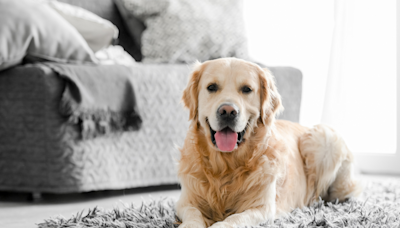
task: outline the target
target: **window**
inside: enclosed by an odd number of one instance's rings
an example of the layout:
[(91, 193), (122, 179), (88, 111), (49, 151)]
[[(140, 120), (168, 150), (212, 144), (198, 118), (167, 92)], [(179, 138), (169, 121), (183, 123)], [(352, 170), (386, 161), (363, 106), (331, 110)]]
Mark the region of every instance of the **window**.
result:
[(400, 4), (396, 5), (396, 0), (332, 0), (328, 1), (306, 0), (299, 2), (294, 0), (270, 1), (249, 0), (245, 2), (245, 16), (249, 38), (250, 54), (257, 60), (269, 66), (291, 66), (299, 68), (303, 73), (303, 87), (302, 106), (300, 123), (310, 127), (321, 122), (327, 123), (337, 129), (345, 139), (350, 149), (354, 152), (360, 168), (363, 172), (376, 173), (400, 173), (400, 130), (400, 109), (397, 103), (400, 99), (400, 83), (397, 76), (396, 67), (399, 45), (395, 28), (399, 31), (399, 21), (396, 25), (396, 11), (400, 12)]

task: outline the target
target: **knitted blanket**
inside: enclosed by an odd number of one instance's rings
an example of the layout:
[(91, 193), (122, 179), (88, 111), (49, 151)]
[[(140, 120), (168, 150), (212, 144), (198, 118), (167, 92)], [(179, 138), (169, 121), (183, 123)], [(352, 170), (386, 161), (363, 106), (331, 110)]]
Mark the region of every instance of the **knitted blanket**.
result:
[(117, 131), (132, 130), (137, 130), (141, 127), (142, 120), (139, 114), (134, 91), (134, 87), (130, 79), (131, 72), (129, 68), (121, 65), (77, 65), (54, 63), (46, 63), (46, 65), (56, 72), (61, 77), (66, 79), (66, 85), (61, 98), (60, 105), (60, 112), (67, 117), (71, 123), (79, 125), (80, 127), (82, 138), (91, 138)]

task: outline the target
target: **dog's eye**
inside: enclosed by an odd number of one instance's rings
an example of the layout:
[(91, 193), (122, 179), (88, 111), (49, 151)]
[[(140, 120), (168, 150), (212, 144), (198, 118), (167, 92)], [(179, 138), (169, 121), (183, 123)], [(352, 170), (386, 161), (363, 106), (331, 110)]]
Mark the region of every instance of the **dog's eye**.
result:
[(217, 84), (212, 84), (208, 86), (207, 89), (209, 92), (215, 92), (219, 89), (218, 88)]
[(247, 94), (253, 91), (247, 86), (243, 86), (241, 90), (242, 90), (243, 93)]

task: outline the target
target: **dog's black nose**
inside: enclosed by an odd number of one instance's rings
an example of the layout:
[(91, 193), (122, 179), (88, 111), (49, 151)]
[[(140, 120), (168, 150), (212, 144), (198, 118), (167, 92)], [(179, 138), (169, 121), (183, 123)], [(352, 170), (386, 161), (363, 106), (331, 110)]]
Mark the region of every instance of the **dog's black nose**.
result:
[(223, 104), (218, 108), (217, 113), (220, 118), (226, 121), (230, 121), (235, 120), (239, 113), (239, 110), (237, 106), (232, 104)]

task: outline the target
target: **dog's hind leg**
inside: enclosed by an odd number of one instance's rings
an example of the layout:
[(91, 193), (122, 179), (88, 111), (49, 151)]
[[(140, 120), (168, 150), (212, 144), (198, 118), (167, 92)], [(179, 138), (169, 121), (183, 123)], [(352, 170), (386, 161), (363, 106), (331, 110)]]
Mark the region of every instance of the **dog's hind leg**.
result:
[(300, 152), (304, 160), (305, 170), (307, 177), (307, 197), (305, 200), (308, 204), (316, 200), (320, 197), (326, 201), (332, 201), (338, 199), (341, 201), (351, 197), (357, 196), (361, 191), (359, 183), (354, 179), (353, 172), (353, 163), (354, 159), (352, 154), (346, 145), (344, 141), (336, 131), (325, 125), (320, 124), (315, 126), (301, 136), (299, 143)]

